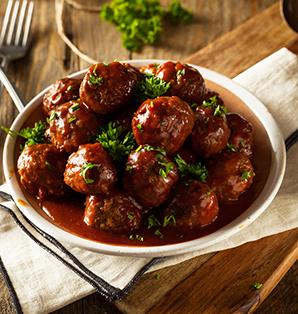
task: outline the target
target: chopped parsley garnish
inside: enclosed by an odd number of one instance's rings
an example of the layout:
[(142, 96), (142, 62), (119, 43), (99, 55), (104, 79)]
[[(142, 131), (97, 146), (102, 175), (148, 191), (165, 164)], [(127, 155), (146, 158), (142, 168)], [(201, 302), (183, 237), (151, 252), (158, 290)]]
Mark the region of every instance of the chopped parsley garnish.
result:
[(214, 114), (214, 116), (218, 115), (222, 117), (227, 113), (227, 110), (225, 106), (223, 106), (217, 105), (217, 100), (216, 96), (214, 96), (209, 99), (212, 101), (208, 102), (205, 101), (205, 99), (201, 105), (201, 106), (209, 109), (213, 111), (214, 110), (213, 116)]
[(198, 105), (197, 103), (194, 103), (190, 105), (191, 109), (194, 111)]
[(139, 133), (142, 133), (143, 132), (142, 127), (142, 125), (141, 124), (137, 124), (136, 126), (139, 130)]
[(80, 109), (80, 104), (78, 103), (76, 103), (74, 104), (69, 108), (73, 111)]
[(147, 218), (147, 228), (149, 229), (154, 226), (161, 226), (161, 224), (157, 218), (156, 218), (153, 214), (151, 215)]
[(258, 283), (254, 283), (252, 286), (252, 288), (253, 288), (257, 290), (261, 288), (263, 284)]
[(77, 118), (74, 114), (68, 121), (68, 123), (70, 123), (76, 120)]
[(57, 114), (55, 111), (52, 111), (50, 116), (51, 117), (47, 118), (47, 123), (50, 123), (52, 120), (57, 119), (58, 115)]
[(235, 152), (236, 151), (232, 144), (227, 143), (226, 147), (227, 145), (227, 149), (228, 148), (233, 152)]
[(45, 161), (45, 165), (51, 170), (53, 169), (49, 162)]
[(205, 193), (208, 195), (212, 193), (213, 192), (212, 188), (211, 190), (209, 190)]
[(144, 146), (143, 149), (149, 151), (157, 151), (161, 153), (162, 155), (166, 156), (166, 150), (162, 148), (155, 148), (152, 146)]
[(95, 75), (90, 74), (88, 80), (91, 85), (99, 84), (98, 85), (100, 86), (103, 81), (103, 77), (98, 76), (96, 72), (96, 71), (98, 64), (96, 64), (93, 70), (93, 74)]
[(126, 169), (126, 171), (129, 171), (133, 169), (133, 167), (131, 166), (127, 166)]
[(33, 128), (28, 127), (23, 129), (19, 132), (16, 132), (9, 129), (3, 126), (1, 128), (5, 131), (13, 138), (15, 137), (12, 135), (17, 135), (27, 139), (23, 147), (21, 144), (20, 149), (22, 150), (28, 146), (33, 145), (45, 143), (45, 139), (44, 136), (46, 129), (46, 122), (44, 122), (38, 121), (40, 122), (36, 122)]
[(247, 170), (249, 171), (242, 172), (241, 176), (241, 180), (245, 180), (249, 178), (250, 175), (251, 177), (251, 171)]
[(165, 227), (169, 224), (172, 219), (175, 226), (176, 225), (176, 221), (174, 215), (169, 215), (171, 216), (165, 216), (164, 219), (163, 223), (163, 227)]
[(178, 170), (180, 180), (188, 177), (192, 178), (201, 182), (206, 182), (207, 177), (208, 175), (208, 171), (206, 167), (201, 165), (201, 163), (191, 164), (186, 163), (178, 153), (177, 155), (174, 159), (175, 164), (176, 163)]
[(69, 87), (68, 85), (67, 91), (72, 91), (77, 89), (71, 85)]
[(91, 179), (87, 179), (86, 176), (86, 172), (94, 167), (98, 167), (102, 166), (100, 164), (96, 164), (88, 163), (84, 162), (81, 169), (81, 173), (85, 182), (89, 184), (94, 182), (95, 181)]
[(144, 238), (142, 236), (138, 235), (136, 235), (136, 239), (140, 241), (144, 241)]
[(135, 218), (131, 215), (126, 216), (131, 220), (133, 220)]
[(156, 154), (155, 156), (158, 161), (158, 165), (159, 164), (164, 167), (165, 167), (165, 169), (161, 168), (159, 170), (159, 175), (163, 178), (165, 178), (170, 171), (174, 169), (174, 164), (163, 159), (164, 157), (164, 155), (160, 154)]
[(124, 158), (124, 157), (129, 155), (131, 151), (135, 148), (136, 144), (134, 136), (132, 132), (128, 132), (124, 137), (123, 133), (127, 130), (121, 126), (117, 127), (114, 122), (110, 122), (100, 128), (99, 133), (93, 141), (101, 143), (103, 147), (113, 158), (117, 162), (121, 162)]
[(109, 66), (109, 63), (105, 62), (102, 63), (106, 66)]
[(178, 70), (177, 72), (177, 76), (178, 75), (184, 76), (185, 74), (185, 69), (181, 69), (183, 70)]
[(164, 238), (163, 234), (161, 233), (159, 229), (158, 229), (153, 233), (156, 235), (161, 237), (159, 238)]
[[(166, 93), (168, 89), (170, 86), (170, 82), (168, 83), (165, 81), (159, 78), (154, 76), (154, 74), (146, 73), (145, 74), (145, 80), (136, 83), (135, 85), (134, 96), (138, 101), (142, 102), (148, 99), (153, 99), (161, 96)], [(151, 108), (153, 103), (151, 102), (150, 101)]]
[(161, 276), (159, 273), (156, 277), (156, 279), (158, 279), (159, 280)]
[(245, 145), (243, 141), (244, 140), (240, 140), (240, 143), (242, 147), (245, 147)]

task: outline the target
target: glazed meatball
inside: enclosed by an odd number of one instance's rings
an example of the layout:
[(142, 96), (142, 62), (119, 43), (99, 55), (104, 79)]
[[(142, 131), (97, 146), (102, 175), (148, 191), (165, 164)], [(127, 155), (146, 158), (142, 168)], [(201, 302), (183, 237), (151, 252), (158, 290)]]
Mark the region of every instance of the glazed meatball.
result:
[(135, 74), (125, 66), (118, 62), (113, 62), (108, 64), (102, 63), (96, 64), (89, 68), (84, 78), (80, 88), (80, 97), (87, 105), (91, 109), (97, 113), (103, 115), (119, 112), (129, 104), (133, 95), (134, 86), (137, 79)]
[(68, 196), (72, 190), (63, 182), (63, 174), (67, 160), (67, 156), (54, 147), (48, 144), (39, 144), (37, 145), (31, 145), (26, 147), (22, 152), (18, 159), (17, 166), (20, 176), (20, 180), (22, 184), (27, 190), (41, 199), (51, 196), (58, 197)]
[(72, 100), (77, 100), (79, 97), (79, 91), (80, 85), (82, 80), (69, 78), (63, 78), (56, 81), (52, 86), (48, 92), (44, 95), (43, 102), (43, 108), (45, 115), (49, 116), (52, 110), (63, 104)]
[(167, 199), (172, 186), (178, 179), (178, 173), (176, 165), (161, 152), (156, 150), (150, 150), (153, 148), (148, 146), (141, 149), (138, 149), (130, 153), (127, 160), (125, 170), (126, 170), (123, 177), (123, 185), (125, 190), (136, 199), (139, 203), (145, 207), (157, 207)]
[(86, 198), (86, 205), (84, 215), (84, 222), (90, 226), (99, 228), (103, 230), (117, 232), (124, 232), (139, 229), (143, 220), (143, 208), (131, 197), (125, 193), (116, 189), (113, 189), (107, 193), (103, 193), (92, 195), (88, 195)]
[(123, 64), (133, 76), (135, 81), (140, 81), (144, 80), (145, 75), (144, 74), (144, 73), (140, 71), (140, 70), (133, 66), (128, 63), (124, 63), (126, 64)]
[(86, 194), (106, 193), (114, 184), (116, 180), (116, 170), (112, 161), (112, 157), (105, 151), (100, 143), (96, 143), (92, 144), (80, 145), (78, 150), (69, 156), (64, 173), (64, 180), (66, 184), (79, 193)]
[(60, 106), (54, 111), (53, 110), (49, 121), (49, 125), (46, 131), (46, 138), (56, 147), (60, 150), (69, 154), (70, 154), (77, 150), (79, 146), (91, 142), (93, 135), (97, 134), (98, 130), (103, 123), (104, 122), (80, 101), (76, 101), (71, 101)]
[(230, 134), (230, 130), (228, 126), (226, 115), (223, 113), (217, 115), (214, 109), (208, 107), (198, 106), (195, 110), (195, 116), (196, 118), (194, 127), (191, 135), (192, 147), (195, 154), (204, 158), (208, 158), (213, 155), (223, 150), (226, 146), (228, 142)]
[(228, 152), (223, 152), (215, 156), (208, 162), (207, 166), (208, 172), (208, 176), (206, 182), (212, 189), (216, 193), (219, 203), (229, 203), (230, 201), (237, 200), (241, 194), (247, 190), (251, 185), (253, 183), (254, 171), (253, 167), (248, 157), (245, 156), (238, 152), (226, 151)]
[(138, 145), (147, 144), (156, 147), (162, 148), (166, 150), (167, 154), (171, 154), (179, 149), (193, 129), (195, 117), (193, 112), (189, 105), (178, 97), (174, 96), (172, 97), (159, 97), (152, 100), (150, 98), (144, 102), (135, 113), (132, 122), (132, 130)]
[(254, 149), (254, 131), (252, 126), (249, 122), (239, 115), (235, 113), (227, 114), (227, 120), (229, 128), (231, 131), (229, 142), (230, 147), (235, 150), (240, 152), (249, 158), (252, 158)]
[(169, 224), (178, 227), (186, 227), (190, 228), (197, 227), (201, 227), (212, 223), (217, 217), (219, 210), (218, 201), (216, 195), (208, 185), (195, 180), (189, 180), (187, 181), (181, 181), (173, 186), (170, 195), (163, 213), (163, 216), (169, 218), (172, 214), (174, 219), (169, 220)]
[(140, 68), (139, 70), (143, 73), (151, 74), (156, 75), (157, 70), (159, 66), (155, 63), (152, 63), (148, 65)]
[(183, 100), (191, 104), (194, 103), (201, 103), (208, 91), (204, 80), (202, 76), (198, 70), (194, 68), (187, 64), (184, 64), (180, 62), (175, 63), (171, 61), (169, 61), (160, 65), (155, 75), (159, 78), (167, 82), (170, 82), (170, 87), (167, 91), (166, 95), (174, 96), (178, 96)]

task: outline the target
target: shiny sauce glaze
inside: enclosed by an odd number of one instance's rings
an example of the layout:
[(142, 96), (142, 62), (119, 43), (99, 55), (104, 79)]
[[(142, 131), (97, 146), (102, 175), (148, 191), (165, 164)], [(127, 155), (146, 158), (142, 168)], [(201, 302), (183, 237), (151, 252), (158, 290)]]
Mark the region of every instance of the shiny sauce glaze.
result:
[[(246, 211), (255, 200), (261, 192), (266, 182), (270, 171), (272, 155), (271, 148), (267, 133), (262, 124), (247, 105), (240, 99), (229, 91), (214, 83), (206, 80), (208, 88), (212, 89), (218, 92), (223, 99), (227, 108), (228, 112), (235, 112), (241, 115), (253, 125), (255, 132), (255, 150), (252, 162), (256, 174), (254, 181), (249, 190), (244, 193), (235, 201), (227, 205), (221, 204), (217, 219), (211, 224), (204, 227), (196, 228), (179, 228), (168, 226), (165, 228), (161, 226), (148, 229), (146, 225), (141, 226), (140, 230), (119, 234), (102, 230), (98, 228), (88, 226), (83, 222), (84, 213), (85, 195), (77, 194), (68, 198), (50, 199), (40, 200), (34, 197), (30, 194), (20, 185), (30, 204), (46, 219), (60, 228), (80, 237), (103, 243), (109, 244), (131, 246), (157, 246), (184, 242), (203, 237), (220, 229), (234, 220)], [(35, 121), (46, 119), (40, 105), (29, 117), (23, 127), (33, 126)], [(15, 158), (16, 162), (19, 155), (18, 149), (15, 149)], [(16, 143), (17, 147), (22, 143), (22, 139), (18, 138)]]

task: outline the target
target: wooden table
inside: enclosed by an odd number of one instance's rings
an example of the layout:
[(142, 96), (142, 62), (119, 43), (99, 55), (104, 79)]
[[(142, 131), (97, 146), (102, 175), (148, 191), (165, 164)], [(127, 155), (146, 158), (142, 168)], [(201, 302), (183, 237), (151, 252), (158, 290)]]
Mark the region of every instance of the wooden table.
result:
[[(208, 254), (160, 271), (161, 279), (156, 281), (157, 272), (144, 275), (123, 300), (111, 305), (97, 294), (93, 294), (58, 311), (53, 314), (82, 313), (216, 313), (256, 313), (261, 314), (282, 313), (298, 313), (298, 262), (296, 262), (298, 255), (298, 229), (276, 235), (223, 252)], [(65, 33), (82, 52), (99, 61), (155, 58), (185, 61), (206, 67), (228, 76), (233, 77), (282, 47), (287, 47), (298, 54), (298, 36), (287, 28), (280, 18), (279, 5), (276, 0), (200, 1), (183, 1), (184, 6), (193, 10), (195, 21), (190, 25), (180, 25), (176, 27), (166, 23), (159, 43), (152, 46), (145, 47), (135, 53), (130, 53), (122, 48), (119, 34), (113, 26), (100, 20), (97, 13), (78, 9), (65, 2), (63, 17)], [(27, 100), (57, 79), (76, 71), (91, 66), (88, 62), (81, 59), (68, 48), (58, 35), (55, 20), (55, 2), (50, 0), (38, 0), (36, 4), (31, 36), (31, 48), (25, 58), (10, 65), (8, 72)], [(18, 113), (6, 91), (1, 99), (0, 114), (0, 125), (9, 126)], [(14, 313), (8, 291), (0, 277), (0, 313)], [(0, 2), (0, 23), (3, 18), (6, 6), (5, 0)], [(256, 291), (251, 289), (251, 282), (263, 282), (262, 288)], [(2, 151), (5, 137), (4, 132), (0, 132), (0, 142)], [(1, 165), (0, 174), (0, 183), (5, 182)], [(94, 1), (81, 1), (81, 3), (94, 5)], [(170, 1), (159, 1), (165, 8)]]

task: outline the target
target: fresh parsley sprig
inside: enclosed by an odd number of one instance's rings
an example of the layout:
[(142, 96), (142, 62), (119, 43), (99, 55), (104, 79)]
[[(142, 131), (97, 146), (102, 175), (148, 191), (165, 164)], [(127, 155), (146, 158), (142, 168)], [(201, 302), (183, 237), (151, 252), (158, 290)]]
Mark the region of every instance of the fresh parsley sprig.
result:
[(227, 110), (225, 106), (222, 106), (217, 104), (217, 100), (216, 96), (212, 96), (214, 97), (210, 97), (210, 102), (206, 102), (205, 99), (201, 105), (201, 106), (209, 109), (213, 111), (214, 111), (214, 116), (218, 115), (222, 117), (227, 113)]
[(117, 26), (117, 30), (122, 34), (123, 47), (130, 51), (135, 51), (143, 44), (154, 44), (159, 40), (160, 34), (163, 28), (163, 17), (169, 17), (175, 23), (181, 21), (188, 24), (191, 20), (191, 12), (183, 9), (179, 1), (173, 1), (173, 4), (170, 4), (168, 8), (168, 12), (162, 8), (158, 0), (114, 0), (109, 3), (106, 3), (102, 8), (100, 14), (100, 18), (107, 21), (112, 24)]
[(178, 155), (174, 158), (174, 162), (176, 163), (178, 169), (179, 177), (180, 179), (191, 178), (192, 178), (201, 182), (205, 183), (208, 176), (208, 172), (207, 168), (200, 163), (201, 162), (194, 164), (189, 164), (185, 162), (179, 154), (176, 154)]
[(129, 155), (132, 150), (136, 147), (135, 139), (133, 133), (129, 131), (124, 137), (123, 134), (127, 130), (121, 126), (117, 127), (114, 122), (110, 122), (100, 128), (99, 133), (93, 141), (101, 143), (104, 148), (113, 158), (116, 163), (120, 163), (124, 158)]
[(85, 182), (88, 184), (90, 184), (94, 182), (94, 181), (95, 180), (91, 179), (86, 178), (86, 172), (91, 169), (95, 167), (99, 167), (101, 166), (100, 164), (96, 164), (88, 163), (84, 162), (81, 168), (81, 173)]
[(154, 76), (154, 74), (145, 73), (145, 80), (136, 83), (135, 85), (134, 96), (138, 101), (142, 102), (148, 99), (153, 99), (161, 96), (165, 94), (169, 88), (170, 86), (170, 82), (168, 83), (165, 81), (159, 78)]
[(40, 122), (36, 122), (33, 128), (28, 127), (23, 129), (19, 132), (16, 132), (7, 128), (3, 126), (1, 128), (14, 138), (14, 135), (20, 136), (26, 139), (27, 139), (23, 147), (21, 144), (20, 149), (22, 150), (28, 146), (33, 145), (45, 143), (45, 137), (44, 137), (46, 129), (46, 122), (44, 122), (38, 121)]

